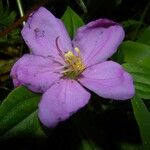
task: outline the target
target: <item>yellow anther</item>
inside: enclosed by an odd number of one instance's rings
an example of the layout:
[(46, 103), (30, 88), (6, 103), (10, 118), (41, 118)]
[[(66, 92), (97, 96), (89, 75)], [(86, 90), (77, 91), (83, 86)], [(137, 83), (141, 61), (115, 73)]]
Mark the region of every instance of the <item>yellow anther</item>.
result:
[(73, 57), (74, 56), (73, 52), (69, 51), (66, 53), (65, 54), (65, 58)]
[(65, 74), (63, 75), (69, 77), (73, 79), (77, 77), (77, 75), (78, 77), (80, 73), (82, 73), (85, 68), (84, 63), (83, 65), (82, 58), (80, 56), (80, 52), (79, 48), (75, 47), (74, 50), (76, 51), (77, 55), (75, 55), (72, 51), (68, 51), (68, 52), (64, 54), (66, 65), (68, 67), (63, 67), (66, 69), (62, 72)]
[(79, 55), (80, 51), (78, 47), (73, 48), (75, 49), (75, 50)]

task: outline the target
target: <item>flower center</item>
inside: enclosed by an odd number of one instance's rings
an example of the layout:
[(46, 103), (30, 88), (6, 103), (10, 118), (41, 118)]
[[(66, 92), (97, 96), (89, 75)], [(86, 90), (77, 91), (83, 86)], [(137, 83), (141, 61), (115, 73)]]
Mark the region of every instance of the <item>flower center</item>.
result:
[(85, 65), (83, 64), (82, 59), (80, 55), (80, 51), (79, 48), (76, 47), (74, 50), (75, 50), (76, 55), (71, 51), (69, 51), (64, 54), (65, 62), (66, 63), (64, 69), (64, 71), (62, 72), (64, 75), (64, 76), (72, 79), (76, 79), (84, 70), (85, 69)]

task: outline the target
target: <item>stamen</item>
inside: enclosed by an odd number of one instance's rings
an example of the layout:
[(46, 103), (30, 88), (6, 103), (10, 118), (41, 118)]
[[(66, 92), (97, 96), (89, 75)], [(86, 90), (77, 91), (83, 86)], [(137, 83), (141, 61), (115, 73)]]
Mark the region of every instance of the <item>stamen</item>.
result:
[(78, 47), (75, 47), (74, 49), (79, 55), (80, 53), (80, 51)]
[(65, 58), (69, 58), (74, 56), (73, 52), (69, 51), (66, 53), (65, 54)]
[(80, 51), (79, 48), (75, 47), (75, 49), (74, 49), (77, 54), (76, 56), (72, 51), (68, 51), (68, 52), (64, 54), (65, 61), (66, 65), (64, 67), (64, 71), (61, 73), (65, 74), (63, 75), (72, 79), (74, 79), (82, 73), (85, 68), (84, 63), (83, 65), (82, 59), (80, 55)]

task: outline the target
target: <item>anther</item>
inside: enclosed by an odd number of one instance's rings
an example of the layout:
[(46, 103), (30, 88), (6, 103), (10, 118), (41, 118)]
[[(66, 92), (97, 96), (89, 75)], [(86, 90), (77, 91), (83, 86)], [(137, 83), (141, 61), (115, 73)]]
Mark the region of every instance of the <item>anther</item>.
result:
[(80, 51), (78, 47), (75, 47), (74, 49), (79, 55)]

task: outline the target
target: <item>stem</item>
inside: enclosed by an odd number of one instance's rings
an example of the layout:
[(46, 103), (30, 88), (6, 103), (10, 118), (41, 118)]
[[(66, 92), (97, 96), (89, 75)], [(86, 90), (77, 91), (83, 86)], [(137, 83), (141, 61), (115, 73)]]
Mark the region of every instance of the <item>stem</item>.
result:
[(19, 7), (20, 16), (23, 17), (24, 16), (24, 12), (22, 6), (21, 0), (15, 0), (17, 1), (18, 9)]
[[(21, 0), (16, 0), (20, 14), (21, 17), (25, 16), (24, 15), (24, 13), (22, 5)], [(25, 25), (25, 22), (23, 22), (23, 25)]]
[(87, 9), (83, 1), (84, 0), (76, 0), (77, 2), (83, 10), (85, 14), (86, 12), (87, 14)]
[(7, 0), (7, 7), (9, 8), (10, 7), (9, 0)]

